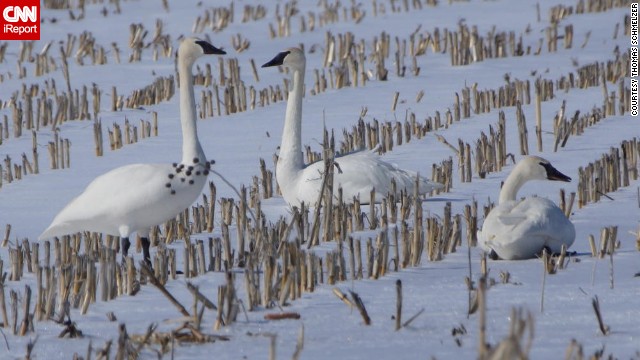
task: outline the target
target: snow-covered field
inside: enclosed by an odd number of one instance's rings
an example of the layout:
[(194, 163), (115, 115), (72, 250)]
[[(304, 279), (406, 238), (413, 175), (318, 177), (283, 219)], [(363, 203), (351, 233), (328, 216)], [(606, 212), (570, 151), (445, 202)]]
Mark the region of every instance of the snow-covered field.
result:
[[(539, 195), (558, 202), (561, 188), (568, 194), (578, 191), (579, 171), (625, 141), (640, 138), (640, 122), (620, 109), (620, 88), (629, 94), (629, 34), (624, 32), (630, 1), (452, 1), (448, 2), (383, 0), (358, 2), (310, 1), (86, 1), (82, 11), (78, 1), (69, 0), (67, 9), (42, 8), (42, 37), (24, 57), (26, 43), (8, 42), (0, 63), (0, 117), (3, 129), (1, 140), (0, 232), (10, 225), (7, 241), (0, 250), (6, 307), (11, 307), (10, 290), (17, 293), (19, 329), (27, 284), (33, 293), (28, 313), (36, 313), (37, 276), (25, 268), (22, 279), (12, 282), (10, 252), (26, 239), (33, 244), (58, 211), (99, 174), (125, 164), (179, 161), (181, 148), (177, 90), (168, 101), (112, 111), (112, 87), (125, 99), (160, 77), (175, 76), (175, 50), (182, 36), (199, 36), (228, 51), (226, 57), (204, 57), (195, 64), (203, 74), (208, 64), (221, 101), (216, 103), (213, 85), (195, 87), (197, 107), (203, 108), (202, 92), (213, 92), (213, 115), (198, 121), (199, 136), (207, 156), (216, 160), (215, 169), (236, 188), (251, 186), (260, 172), (260, 158), (272, 172), (284, 118), (285, 100), (247, 107), (246, 111), (225, 115), (224, 101), (226, 85), (220, 83), (220, 65), (223, 59), (228, 82), (228, 59), (237, 59), (246, 94), (284, 87), (285, 73), (259, 66), (289, 46), (304, 46), (307, 58), (306, 88), (303, 110), (302, 143), (317, 152), (322, 150), (322, 127), (335, 130), (337, 143), (356, 125), (363, 109), (365, 123), (404, 123), (412, 113), (419, 124), (440, 114), (442, 126), (384, 153), (383, 159), (430, 177), (432, 165), (453, 158), (451, 191), (434, 195), (422, 203), (423, 217), (442, 218), (446, 202), (454, 214), (464, 214), (465, 205), (478, 201), (478, 226), (482, 226), (483, 206), (497, 200), (501, 183), (521, 156), (515, 106), (492, 107), (489, 112), (475, 113), (447, 125), (447, 113), (455, 114), (456, 93), (462, 101), (464, 89), (494, 90), (516, 81), (530, 81), (530, 100), (521, 104), (528, 130), (529, 153), (543, 156), (574, 181), (569, 183), (541, 182), (526, 185), (519, 196)], [(487, 261), (488, 278), (497, 282), (486, 291), (486, 321), (480, 321), (480, 312), (468, 314), (469, 253), (474, 288), (480, 279), (482, 250), (467, 246), (466, 221), (461, 215), (462, 245), (438, 261), (430, 261), (423, 252), (419, 264), (394, 271), (391, 260), (386, 275), (373, 279), (352, 279), (347, 261), (347, 280), (329, 286), (326, 266), (323, 281), (282, 307), (260, 307), (238, 314), (235, 322), (216, 328), (217, 311), (204, 309), (200, 332), (228, 337), (228, 341), (177, 345), (163, 357), (181, 359), (262, 359), (266, 358), (337, 359), (444, 359), (480, 357), (480, 336), (494, 349), (508, 334), (512, 321), (525, 318), (524, 335), (516, 341), (531, 358), (546, 359), (611, 356), (620, 359), (640, 359), (640, 251), (640, 181), (631, 179), (630, 184), (580, 208), (576, 199), (570, 217), (576, 227), (576, 240), (566, 267), (544, 277), (542, 260)], [(80, 338), (57, 337), (65, 327), (51, 320), (35, 320), (24, 336), (14, 335), (12, 310), (8, 309), (9, 323), (1, 327), (0, 359), (25, 358), (28, 342), (36, 342), (30, 356), (41, 359), (98, 358), (111, 340), (110, 358), (116, 358), (120, 324), (125, 324), (129, 336), (144, 334), (149, 325), (156, 322), (158, 333), (177, 329), (186, 319), (156, 287), (146, 283), (137, 293), (102, 302), (99, 284), (97, 298), (84, 315), (72, 304), (69, 316), (84, 336)], [(47, 90), (54, 118), (58, 109), (57, 97), (67, 93), (60, 49), (68, 47), (69, 85), (73, 93), (87, 87), (90, 118), (56, 123), (57, 136), (69, 141), (70, 168), (51, 169), (49, 147), (56, 135), (51, 124), (36, 127), (39, 174), (27, 173), (17, 180), (15, 165), (33, 164), (33, 132), (24, 122), (22, 135), (16, 138), (13, 119), (18, 106), (26, 114), (27, 104), (23, 89), (39, 86), (32, 99), (34, 118), (43, 91)], [(461, 182), (459, 156), (437, 136), (458, 148), (458, 140), (471, 145), (473, 163), (479, 135), (497, 127), (500, 111), (506, 116), (507, 167), (481, 178), (474, 169), (472, 182)], [(340, 43), (352, 35), (354, 53), (363, 45), (365, 83), (314, 90), (318, 73), (331, 83), (344, 68), (338, 58), (324, 69), (327, 39), (334, 36), (336, 53)], [(564, 117), (570, 122), (577, 110), (581, 116), (603, 108), (605, 89), (616, 109), (554, 151), (554, 121), (565, 102)], [(219, 287), (226, 284), (225, 272), (209, 272), (186, 280), (183, 274), (166, 283), (167, 290), (192, 313), (193, 297), (185, 285), (190, 282), (217, 305)], [(464, 31), (482, 36), (486, 49), (502, 42), (505, 55), (452, 67), (452, 42), (460, 42)], [(158, 135), (110, 151), (107, 130), (151, 120), (157, 112)], [(607, 76), (606, 86), (579, 86), (579, 68), (627, 58)], [(536, 149), (535, 80), (550, 80), (554, 96), (541, 104), (543, 152)], [(617, 226), (617, 248), (612, 256), (592, 257), (588, 238), (593, 235), (598, 246), (603, 228)], [(288, 223), (292, 212), (279, 195), (260, 201), (269, 227), (283, 215)], [(104, 156), (95, 156), (93, 90), (94, 85), (102, 94), (98, 113), (104, 138)], [(350, 289), (361, 297), (372, 323), (366, 326), (358, 310), (346, 306), (332, 291), (337, 287), (348, 295)], [(383, 60), (389, 78), (379, 79), (373, 41), (389, 36), (389, 55)], [(420, 72), (414, 73), (409, 41), (433, 37), (437, 28), (440, 38), (439, 48), (426, 41), (426, 52), (414, 58)], [(245, 269), (233, 264), (237, 299), (248, 309)], [(424, 309), (420, 315), (396, 332), (396, 280), (402, 281), (402, 322)], [(192, 233), (191, 242), (221, 237), (221, 204), (217, 204), (213, 233)], [(564, 16), (557, 20), (557, 50), (549, 46), (552, 7), (565, 6)], [(79, 49), (80, 39), (88, 36), (96, 54), (102, 49), (107, 63), (95, 65), (90, 54)], [(238, 198), (233, 189), (212, 174), (218, 198)], [(141, 25), (139, 59), (132, 62), (132, 24)], [(377, 238), (381, 228), (349, 234), (361, 242), (364, 257), (367, 238)], [(338, 246), (334, 240), (308, 250), (323, 259)], [(140, 347), (139, 358), (157, 358), (160, 345), (153, 343)], [(404, 77), (396, 72), (396, 51), (405, 42)], [(177, 251), (177, 269), (183, 270), (183, 239), (166, 246)], [(601, 333), (591, 301), (597, 296), (607, 335)], [(296, 312), (300, 319), (265, 320), (265, 314)], [(207, 15), (214, 21), (196, 33), (196, 19)], [(274, 37), (285, 18), (289, 18), (288, 33)], [(49, 63), (49, 72), (37, 74), (37, 61)], [(236, 247), (236, 219), (230, 226), (231, 245)], [(522, 44), (522, 56), (514, 56), (513, 43)], [(220, 19), (227, 10), (233, 14), (228, 24)], [(44, 246), (40, 244), (40, 264), (44, 265)], [(576, 86), (560, 88), (569, 78)], [(246, 46), (240, 50), (232, 44), (244, 41)], [(118, 321), (106, 319), (111, 311)], [(162, 55), (163, 43), (171, 47)], [(396, 250), (392, 241), (389, 259)], [(514, 308), (522, 314), (513, 319)]]

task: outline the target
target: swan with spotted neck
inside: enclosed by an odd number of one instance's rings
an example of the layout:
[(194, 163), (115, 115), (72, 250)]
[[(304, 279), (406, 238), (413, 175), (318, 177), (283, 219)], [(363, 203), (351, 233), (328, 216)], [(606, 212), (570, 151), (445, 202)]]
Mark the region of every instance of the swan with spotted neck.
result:
[(38, 238), (43, 239), (86, 231), (92, 231), (122, 237), (123, 259), (127, 254), (130, 244), (128, 237), (135, 231), (141, 238), (144, 260), (150, 264), (149, 242), (148, 237), (150, 229), (174, 217), (194, 202), (201, 193), (206, 181), (210, 166), (198, 139), (197, 133), (192, 68), (196, 60), (204, 55), (226, 53), (207, 42), (194, 38), (187, 38), (182, 41), (178, 50), (178, 65), (180, 92), (180, 118), (182, 130), (182, 161), (178, 164), (150, 164), (146, 163), (126, 165), (110, 171), (94, 179), (83, 192), (69, 203), (56, 215), (51, 224)]
[(546, 160), (537, 156), (527, 156), (518, 162), (506, 180), (500, 192), (498, 205), (490, 211), (485, 220), (482, 229), (478, 234), (479, 245), (494, 257), (510, 260), (528, 259), (539, 255), (544, 248), (551, 253), (560, 253), (563, 245), (568, 249), (573, 243), (575, 239), (575, 227), (558, 206), (546, 198), (530, 197), (520, 200), (516, 199), (518, 190), (527, 182), (533, 180), (547, 180), (568, 182), (572, 179), (563, 174), (555, 168)]
[[(285, 200), (290, 206), (297, 206), (303, 202), (308, 206), (314, 206), (322, 186), (323, 161), (320, 161), (304, 166), (301, 141), (302, 107), (306, 61), (303, 51), (298, 48), (290, 48), (280, 53), (261, 67), (269, 67), (283, 65), (292, 71), (292, 86), (288, 95), (283, 132), (278, 160), (276, 167), (276, 179)], [(376, 202), (378, 202), (391, 191), (391, 182), (395, 179), (397, 191), (404, 190), (412, 194), (414, 191), (417, 174), (397, 167), (384, 161), (373, 151), (360, 151), (335, 158), (336, 168), (334, 175), (334, 196), (342, 188), (344, 199), (348, 202), (359, 196), (364, 204), (369, 201), (370, 192), (375, 188), (376, 194)], [(443, 185), (420, 178), (419, 193), (426, 194), (435, 189), (442, 189)]]

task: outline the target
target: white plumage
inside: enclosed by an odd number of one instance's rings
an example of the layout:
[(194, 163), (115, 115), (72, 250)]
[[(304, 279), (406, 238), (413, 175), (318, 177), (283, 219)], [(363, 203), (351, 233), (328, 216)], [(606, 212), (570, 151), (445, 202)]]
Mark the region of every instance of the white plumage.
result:
[[(261, 67), (284, 65), (292, 71), (292, 85), (288, 95), (284, 126), (278, 161), (276, 167), (276, 179), (286, 202), (293, 207), (303, 202), (308, 206), (314, 206), (319, 197), (324, 170), (324, 163), (320, 161), (305, 166), (303, 162), (301, 139), (302, 105), (306, 59), (303, 51), (297, 48), (289, 48), (276, 56)], [(395, 179), (397, 191), (405, 190), (412, 194), (414, 191), (417, 174), (397, 167), (384, 161), (373, 151), (359, 151), (335, 158), (336, 168), (334, 172), (334, 196), (342, 188), (344, 201), (349, 202), (359, 196), (363, 203), (370, 201), (370, 191), (376, 189), (376, 201), (379, 202), (391, 189), (391, 180)], [(444, 185), (420, 178), (419, 193), (424, 195), (435, 189), (441, 189)]]
[(181, 164), (135, 164), (119, 167), (95, 178), (82, 193), (65, 206), (56, 216), (49, 227), (40, 235), (40, 239), (70, 234), (82, 231), (93, 231), (122, 237), (123, 256), (127, 255), (129, 244), (128, 236), (135, 231), (141, 236), (145, 261), (150, 262), (148, 236), (150, 228), (170, 219), (192, 204), (200, 194), (207, 179), (210, 164), (207, 160), (197, 137), (192, 67), (196, 59), (206, 54), (226, 54), (205, 41), (189, 38), (182, 41), (178, 51), (178, 69), (180, 77), (180, 116), (183, 140), (183, 156)]
[(571, 179), (557, 170), (545, 159), (535, 156), (529, 156), (522, 159), (512, 171), (506, 180), (500, 192), (499, 204), (491, 210), (484, 222), (482, 229), (478, 234), (479, 244), (488, 252), (494, 252), (499, 258), (513, 260), (532, 258), (540, 254), (545, 247), (550, 253), (559, 253), (563, 245), (568, 249), (573, 243), (575, 239), (575, 229), (573, 224), (553, 202), (545, 198), (531, 197), (520, 200), (516, 199), (517, 191), (529, 180), (541, 180), (570, 181)]

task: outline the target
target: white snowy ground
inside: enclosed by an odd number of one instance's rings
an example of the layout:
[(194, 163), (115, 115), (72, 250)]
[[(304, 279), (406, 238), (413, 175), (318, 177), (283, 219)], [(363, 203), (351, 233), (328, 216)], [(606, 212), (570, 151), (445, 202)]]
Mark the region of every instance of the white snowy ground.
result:
[[(403, 269), (377, 280), (366, 280), (337, 284), (344, 291), (352, 289), (362, 297), (373, 323), (366, 327), (357, 311), (347, 307), (332, 294), (332, 286), (319, 285), (314, 293), (306, 293), (284, 310), (301, 313), (301, 320), (263, 321), (264, 308), (241, 316), (235, 324), (213, 332), (214, 312), (204, 312), (204, 331), (229, 336), (231, 341), (175, 348), (175, 358), (259, 359), (268, 358), (269, 333), (277, 334), (277, 358), (291, 358), (299, 331), (304, 326), (303, 359), (376, 359), (471, 358), (478, 356), (478, 314), (467, 316), (467, 250), (466, 245), (437, 263), (423, 258), (421, 267)], [(500, 270), (511, 273), (511, 283), (494, 286), (488, 292), (487, 342), (496, 345), (508, 332), (511, 309), (516, 306), (532, 313), (536, 323), (531, 358), (561, 358), (573, 338), (583, 345), (587, 357), (601, 350), (619, 359), (640, 358), (640, 278), (633, 275), (640, 271), (640, 256), (634, 245), (640, 218), (637, 192), (640, 182), (636, 181), (599, 202), (574, 211), (571, 218), (576, 227), (576, 241), (571, 249), (579, 254), (567, 269), (546, 277), (544, 309), (541, 313), (542, 263), (538, 260), (489, 262), (490, 276), (497, 278)], [(574, 47), (550, 53), (544, 47), (541, 55), (492, 59), (462, 67), (450, 67), (449, 54), (429, 54), (419, 58), (420, 76), (396, 77), (392, 60), (388, 60), (389, 81), (369, 81), (365, 87), (334, 90), (304, 98), (303, 142), (318, 151), (323, 121), (338, 134), (356, 123), (362, 107), (368, 107), (366, 121), (404, 120), (406, 111), (415, 112), (419, 121), (453, 106), (454, 94), (476, 82), (479, 89), (495, 89), (504, 84), (504, 75), (533, 82), (532, 72), (552, 80), (576, 70), (576, 66), (614, 58), (614, 51), (628, 51), (628, 40), (621, 31), (628, 6), (594, 14), (572, 15), (561, 21), (559, 29), (570, 23), (574, 26)], [(79, 65), (69, 58), (72, 88), (96, 83), (104, 93), (100, 115), (104, 128), (128, 118), (136, 125), (140, 119), (151, 120), (150, 111), (158, 111), (160, 135), (95, 158), (92, 121), (71, 121), (60, 126), (60, 135), (71, 140), (71, 168), (62, 170), (49, 170), (46, 146), (53, 136), (50, 128), (38, 132), (41, 173), (0, 187), (0, 229), (11, 223), (11, 241), (27, 238), (34, 242), (56, 213), (96, 176), (117, 166), (138, 162), (171, 162), (179, 159), (180, 143), (177, 96), (164, 103), (138, 110), (110, 111), (110, 88), (116, 84), (121, 95), (152, 83), (156, 76), (174, 73), (173, 56), (154, 62), (148, 49), (140, 62), (116, 64), (110, 52), (107, 66)], [(252, 58), (260, 66), (286, 47), (300, 45), (324, 47), (325, 30), (336, 34), (350, 31), (370, 44), (382, 32), (405, 38), (421, 25), (421, 31), (456, 29), (460, 21), (477, 26), (483, 36), (490, 30), (525, 32), (524, 44), (536, 49), (548, 23), (548, 9), (560, 3), (575, 6), (575, 1), (540, 1), (541, 22), (537, 21), (536, 4), (525, 0), (505, 1), (440, 2), (439, 6), (391, 14), (388, 2), (377, 1), (388, 10), (374, 18), (369, 1), (360, 5), (367, 13), (360, 24), (344, 21), (301, 34), (295, 21), (289, 37), (274, 39), (268, 37), (268, 23), (275, 23), (274, 9), (285, 2), (235, 1), (235, 22), (221, 32), (205, 34), (240, 62), (243, 81), (258, 88), (282, 84), (283, 75), (274, 69), (259, 69), (260, 83), (255, 83), (248, 63)], [(85, 316), (73, 309), (71, 317), (86, 336), (82, 339), (57, 339), (62, 327), (54, 322), (35, 322), (35, 332), (19, 338), (3, 328), (4, 340), (0, 342), (0, 358), (22, 358), (28, 341), (38, 338), (33, 353), (38, 359), (69, 359), (76, 353), (84, 356), (90, 340), (95, 350), (110, 340), (117, 341), (119, 323), (125, 322), (129, 333), (142, 333), (151, 322), (159, 322), (161, 331), (175, 328), (176, 324), (164, 322), (180, 315), (157, 289), (145, 285), (136, 296), (122, 296), (113, 301), (93, 303)], [(124, 61), (128, 56), (129, 23), (141, 23), (151, 32), (159, 18), (175, 45), (179, 35), (191, 35), (193, 20), (209, 7), (228, 6), (227, 2), (170, 1), (168, 13), (159, 1), (122, 1), (120, 15), (110, 3), (87, 5), (84, 20), (70, 21), (67, 10), (42, 10), (42, 39), (33, 46), (37, 53), (48, 41), (54, 41), (51, 53), (60, 62), (57, 42), (88, 30), (105, 49), (117, 42)], [(564, 99), (567, 103), (567, 114), (586, 113), (603, 102), (601, 87), (556, 92), (556, 98), (542, 104), (544, 156), (575, 181), (567, 184), (546, 183), (526, 186), (520, 195), (538, 194), (556, 201), (561, 187), (569, 193), (576, 190), (578, 169), (624, 141), (640, 135), (638, 120), (628, 116), (610, 116), (578, 137), (571, 136), (566, 147), (553, 153), (552, 121)], [(235, 185), (250, 184), (262, 157), (272, 169), (271, 159), (279, 143), (285, 103), (280, 103), (252, 111), (198, 121), (200, 139), (209, 157), (217, 160), (216, 169)], [(462, 185), (455, 165), (453, 190), (425, 203), (425, 210), (441, 215), (446, 200), (452, 202), (456, 214), (474, 197), (482, 207), (489, 199), (497, 199), (499, 185), (512, 167)], [(397, 165), (429, 175), (431, 166), (455, 154), (431, 135), (398, 147), (383, 156)], [(15, 74), (20, 43), (12, 42), (0, 69), (5, 78), (0, 89), (1, 106), (25, 83), (32, 84), (55, 79), (59, 89), (65, 89), (61, 70), (35, 78), (33, 64), (26, 62), (27, 77), (19, 80)], [(471, 143), (498, 121), (498, 110), (469, 118), (437, 132), (453, 143), (459, 138)], [(591, 258), (587, 238), (591, 234), (598, 238), (601, 227), (617, 225), (620, 246), (614, 257), (615, 286), (611, 290), (609, 260)], [(424, 308), (425, 312), (407, 327), (394, 332), (395, 280), (403, 280), (405, 319)], [(20, 138), (3, 139), (0, 156), (15, 159), (32, 150), (29, 132)], [(192, 280), (208, 296), (215, 300), (218, 286), (224, 283), (224, 274), (210, 273)], [(504, 108), (507, 117), (508, 151), (519, 154), (514, 108)], [(249, 4), (266, 6), (267, 14), (261, 21), (240, 23), (242, 8)], [(280, 197), (264, 201), (263, 209), (272, 220), (288, 211)], [(186, 305), (192, 303), (183, 278), (168, 283), (168, 289)], [(590, 301), (598, 295), (604, 321), (612, 330), (606, 337), (600, 333)], [(311, 70), (322, 67), (322, 50), (307, 55), (307, 90), (314, 84)], [(535, 153), (533, 105), (525, 105), (531, 150)], [(232, 49), (231, 37), (238, 34), (251, 41), (249, 49), (239, 54)], [(22, 282), (7, 282), (5, 287), (22, 292), (25, 284), (35, 284), (34, 274), (26, 274)], [(298, 2), (300, 13), (321, 12), (315, 1)], [(213, 176), (219, 197), (234, 197), (233, 191)], [(480, 249), (472, 248), (473, 278), (479, 277)], [(451, 329), (463, 325), (467, 332), (457, 346)], [(201, 68), (208, 61), (217, 75), (218, 58), (200, 59)], [(395, 91), (401, 92), (398, 108), (391, 112), (392, 97)], [(8, 272), (8, 248), (1, 248), (0, 258)], [(236, 283), (241, 299), (246, 297), (241, 275)], [(118, 322), (105, 321), (109, 310), (116, 314)], [(419, 103), (414, 99), (421, 89), (426, 94)], [(11, 118), (11, 109), (5, 106), (0, 113)], [(150, 350), (143, 351), (143, 358), (156, 357)], [(210, 234), (194, 234), (195, 239), (206, 239)], [(613, 36), (617, 23), (620, 27), (616, 40)], [(617, 90), (616, 84), (608, 84), (609, 91)], [(322, 244), (321, 252), (334, 244)], [(105, 7), (109, 16), (100, 14)]]

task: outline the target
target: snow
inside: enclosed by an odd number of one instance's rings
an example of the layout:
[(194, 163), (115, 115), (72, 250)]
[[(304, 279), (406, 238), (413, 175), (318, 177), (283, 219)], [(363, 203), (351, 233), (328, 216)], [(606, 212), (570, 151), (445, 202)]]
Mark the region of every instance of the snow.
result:
[[(22, 86), (54, 81), (61, 92), (65, 90), (58, 43), (87, 30), (107, 52), (107, 65), (80, 65), (69, 57), (71, 85), (75, 90), (96, 83), (103, 93), (100, 113), (106, 145), (103, 157), (94, 156), (93, 120), (69, 121), (60, 126), (60, 136), (71, 141), (71, 168), (49, 170), (46, 144), (54, 138), (50, 127), (37, 131), (41, 172), (10, 183), (4, 180), (0, 189), (0, 229), (11, 224), (10, 246), (0, 249), (5, 272), (10, 272), (9, 249), (26, 237), (33, 243), (59, 210), (98, 175), (118, 166), (139, 162), (172, 162), (180, 159), (180, 150), (177, 93), (170, 101), (143, 108), (111, 112), (111, 86), (117, 86), (118, 94), (126, 96), (162, 76), (174, 75), (174, 56), (153, 58), (151, 49), (143, 49), (141, 62), (128, 63), (129, 23), (142, 23), (151, 37), (158, 18), (176, 49), (179, 36), (206, 36), (240, 62), (242, 80), (258, 89), (281, 86), (286, 75), (272, 68), (258, 69), (259, 81), (252, 78), (250, 59), (259, 66), (287, 47), (303, 44), (307, 52), (306, 96), (303, 107), (303, 144), (319, 152), (323, 125), (334, 130), (338, 139), (357, 122), (361, 109), (367, 107), (366, 121), (404, 121), (407, 112), (414, 112), (418, 121), (453, 108), (454, 94), (476, 82), (479, 90), (495, 89), (505, 84), (504, 76), (534, 82), (537, 76), (554, 80), (588, 63), (608, 61), (628, 49), (628, 40), (622, 30), (628, 5), (590, 14), (573, 14), (559, 21), (559, 33), (571, 23), (574, 32), (573, 47), (549, 53), (544, 44), (541, 54), (485, 60), (465, 66), (451, 66), (449, 53), (433, 53), (418, 57), (419, 75), (396, 76), (393, 58), (396, 36), (404, 40), (421, 25), (421, 32), (457, 30), (460, 23), (476, 26), (483, 37), (490, 30), (513, 32), (535, 51), (546, 32), (549, 8), (561, 3), (575, 8), (576, 0), (539, 1), (541, 21), (537, 20), (536, 4), (527, 0), (446, 2), (420, 10), (390, 12), (391, 2), (376, 1), (387, 10), (374, 18), (370, 1), (358, 5), (367, 13), (360, 24), (344, 19), (340, 10), (340, 21), (305, 32), (299, 32), (299, 16), (322, 12), (318, 1), (297, 2), (300, 12), (291, 23), (291, 36), (271, 39), (267, 27), (276, 24), (276, 7), (282, 13), (286, 2), (235, 1), (235, 21), (219, 32), (191, 33), (194, 21), (208, 8), (228, 6), (228, 2), (172, 1), (165, 12), (160, 1), (120, 1), (121, 13), (116, 13), (112, 2), (87, 3), (84, 20), (70, 20), (68, 10), (42, 9), (42, 39), (33, 45), (36, 54), (51, 40), (50, 54), (58, 64), (58, 70), (36, 78), (34, 63), (24, 63), (28, 77), (19, 80), (16, 73), (20, 42), (10, 42), (0, 72), (4, 77), (0, 91), (0, 117), (13, 118), (7, 102)], [(391, 271), (379, 279), (350, 280), (335, 285), (347, 294), (349, 289), (360, 295), (373, 322), (365, 327), (358, 311), (348, 307), (333, 294), (334, 285), (318, 284), (314, 292), (306, 292), (281, 310), (300, 313), (301, 320), (267, 321), (263, 315), (281, 311), (277, 307), (238, 314), (237, 322), (214, 331), (215, 311), (205, 310), (202, 332), (229, 336), (230, 340), (206, 344), (175, 346), (174, 357), (180, 359), (247, 359), (268, 358), (270, 333), (276, 335), (277, 358), (292, 358), (300, 330), (304, 328), (304, 344), (300, 359), (355, 359), (478, 358), (479, 326), (478, 313), (467, 315), (468, 293), (464, 279), (469, 273), (466, 244), (440, 261), (431, 262), (423, 255), (420, 266)], [(487, 291), (486, 341), (494, 346), (508, 335), (513, 307), (531, 314), (535, 322), (530, 358), (562, 358), (572, 339), (579, 341), (586, 357), (600, 350), (619, 359), (640, 358), (640, 317), (639, 256), (634, 233), (640, 231), (639, 180), (601, 200), (580, 209), (575, 205), (571, 216), (577, 234), (568, 267), (545, 277), (544, 307), (541, 311), (543, 267), (541, 260), (488, 261), (489, 277), (499, 282)], [(52, 321), (35, 321), (35, 332), (23, 337), (13, 335), (9, 328), (2, 328), (5, 339), (0, 342), (0, 359), (24, 358), (27, 342), (37, 340), (31, 356), (41, 359), (70, 359), (74, 353), (84, 357), (90, 341), (94, 350), (113, 340), (111, 355), (116, 353), (119, 323), (125, 323), (129, 334), (143, 334), (150, 323), (158, 323), (161, 332), (177, 328), (180, 312), (152, 285), (144, 285), (136, 296), (121, 296), (107, 303), (98, 299), (84, 315), (72, 308), (71, 318), (86, 337), (79, 339), (58, 339), (63, 327)], [(519, 196), (539, 195), (557, 202), (560, 188), (569, 193), (577, 189), (578, 170), (626, 140), (640, 137), (639, 121), (628, 114), (607, 117), (578, 136), (570, 136), (567, 146), (553, 153), (553, 120), (565, 100), (567, 117), (579, 109), (582, 115), (602, 105), (602, 87), (556, 91), (555, 99), (542, 103), (544, 152), (535, 151), (535, 111), (533, 103), (522, 106), (528, 123), (530, 153), (541, 155), (574, 180), (570, 183), (538, 183), (525, 186)], [(241, 113), (199, 120), (199, 136), (208, 157), (216, 160), (215, 169), (236, 187), (252, 184), (252, 177), (258, 175), (260, 157), (274, 170), (272, 158), (280, 142), (285, 102), (280, 102)], [(335, 35), (350, 32), (366, 42), (370, 54), (372, 40), (384, 31), (391, 36), (388, 81), (369, 80), (365, 86), (331, 89), (311, 97), (314, 80), (313, 69), (321, 69), (327, 30)], [(441, 216), (446, 202), (451, 202), (454, 215), (475, 199), (481, 207), (497, 199), (500, 185), (513, 165), (466, 184), (459, 181), (456, 155), (431, 134), (396, 147), (383, 157), (399, 166), (430, 176), (432, 164), (454, 157), (453, 186), (451, 192), (436, 195), (423, 204), (424, 214)], [(507, 150), (520, 157), (514, 106), (472, 116), (436, 132), (455, 145), (459, 139), (472, 144), (498, 122), (499, 110), (507, 116)], [(105, 131), (115, 123), (150, 121), (152, 110), (158, 113), (159, 135), (115, 151), (109, 150)], [(195, 278), (170, 280), (166, 288), (186, 307), (194, 301), (185, 286), (188, 280), (215, 302), (218, 287), (225, 284), (225, 274), (210, 272)], [(613, 257), (614, 287), (610, 283), (610, 259), (590, 257), (589, 234), (599, 240), (601, 228), (617, 225), (620, 244)], [(9, 137), (1, 140), (0, 157), (18, 163), (22, 153), (31, 154), (31, 137), (28, 131), (16, 139), (9, 124)], [(403, 322), (423, 308), (424, 312), (400, 331), (395, 331), (396, 280), (403, 281)], [(261, 206), (270, 222), (291, 214), (281, 197), (264, 200)], [(21, 281), (5, 281), (7, 301), (10, 288), (22, 294), (28, 284), (36, 294), (36, 276), (27, 272)], [(243, 7), (261, 5), (268, 10), (265, 19), (241, 23)], [(612, 329), (607, 336), (600, 333), (592, 305), (592, 298), (598, 296), (604, 322)], [(471, 248), (472, 276), (476, 282), (480, 274), (481, 249)], [(243, 270), (235, 267), (238, 297), (247, 303)], [(237, 195), (217, 177), (209, 177), (217, 185), (218, 199)], [(247, 51), (237, 53), (230, 39), (238, 34), (251, 42)], [(219, 60), (213, 57), (199, 60), (200, 70), (209, 62), (217, 80)], [(337, 246), (331, 241), (314, 250), (320, 257)], [(221, 235), (219, 223), (213, 233), (192, 234), (193, 240)], [(170, 245), (178, 251), (178, 268), (182, 268), (182, 240)], [(378, 231), (366, 231), (352, 234), (364, 242)], [(110, 44), (117, 43), (122, 61), (116, 64)], [(401, 93), (396, 111), (390, 110), (395, 91)], [(500, 284), (499, 272), (509, 272), (510, 283)], [(144, 348), (141, 358), (156, 358), (154, 351)], [(452, 329), (464, 326), (466, 333), (452, 337)], [(618, 91), (618, 84), (607, 83), (609, 92)], [(107, 321), (107, 312), (116, 314), (116, 322)], [(426, 93), (419, 103), (415, 99), (420, 90)], [(375, 63), (367, 61), (368, 70), (375, 71)], [(195, 89), (198, 104), (202, 86)], [(343, 1), (341, 9), (353, 6)]]

